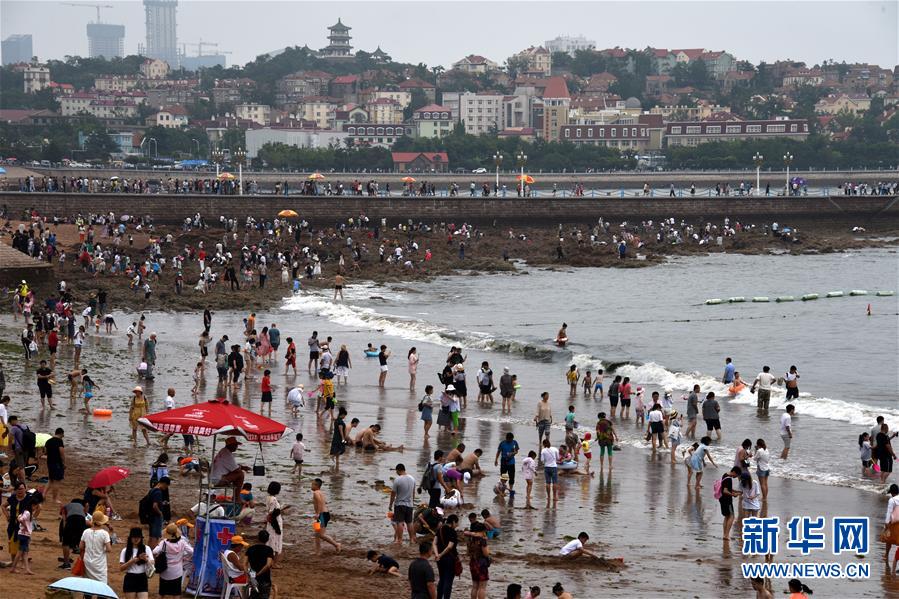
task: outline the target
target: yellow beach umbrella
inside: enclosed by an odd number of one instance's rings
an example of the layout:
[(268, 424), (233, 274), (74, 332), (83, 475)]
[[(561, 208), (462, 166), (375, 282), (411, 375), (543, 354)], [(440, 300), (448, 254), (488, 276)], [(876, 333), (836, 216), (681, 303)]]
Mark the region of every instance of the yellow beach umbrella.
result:
[(308, 177), (309, 180), (321, 180), (325, 179), (325, 176), (320, 173), (316, 172), (311, 174)]
[(298, 217), (298, 213), (293, 210), (289, 209), (286, 209), (279, 212), (278, 216), (282, 218), (294, 218)]
[(218, 175), (218, 179), (221, 180), (225, 180), (232, 181), (236, 179), (235, 175), (229, 172), (223, 172)]

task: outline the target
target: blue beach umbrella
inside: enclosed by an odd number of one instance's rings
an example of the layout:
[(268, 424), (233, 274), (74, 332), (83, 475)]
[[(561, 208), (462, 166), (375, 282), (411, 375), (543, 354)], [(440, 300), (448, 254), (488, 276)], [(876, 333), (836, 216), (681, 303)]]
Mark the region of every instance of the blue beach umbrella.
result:
[(110, 586), (102, 582), (86, 578), (78, 577), (68, 577), (59, 580), (48, 585), (48, 589), (68, 591), (103, 598), (119, 599), (117, 595)]

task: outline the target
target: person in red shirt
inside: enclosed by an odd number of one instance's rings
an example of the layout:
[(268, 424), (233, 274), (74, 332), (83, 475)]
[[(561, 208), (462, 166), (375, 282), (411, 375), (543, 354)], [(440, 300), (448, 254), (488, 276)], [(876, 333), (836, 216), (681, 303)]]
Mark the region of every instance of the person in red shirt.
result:
[(272, 403), (272, 399), (271, 370), (265, 369), (261, 382), (261, 402), (260, 413), (262, 413), (266, 405), (268, 406), (269, 417), (271, 415)]
[(48, 351), (50, 355), (50, 366), (51, 370), (55, 368), (56, 356), (59, 340), (57, 330), (55, 326), (50, 332), (47, 339), (47, 343)]
[(288, 369), (292, 367), (294, 376), (296, 376), (296, 347), (292, 337), (287, 337), (286, 340), (288, 343), (286, 354), (285, 377), (288, 373)]
[(631, 386), (629, 377), (624, 377), (619, 389), (620, 397), (620, 404), (623, 412), (622, 417), (625, 420), (629, 419), (629, 413), (631, 402)]

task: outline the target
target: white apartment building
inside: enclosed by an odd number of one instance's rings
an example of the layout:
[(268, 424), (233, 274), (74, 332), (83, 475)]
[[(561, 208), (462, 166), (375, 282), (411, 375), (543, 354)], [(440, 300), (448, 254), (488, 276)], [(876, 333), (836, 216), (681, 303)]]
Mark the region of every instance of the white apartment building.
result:
[(486, 94), (467, 92), (459, 95), (459, 117), (465, 128), (466, 134), (477, 135), (496, 132), (502, 129), (503, 99), (504, 95)]
[(30, 65), (23, 70), (24, 78), (24, 93), (34, 93), (42, 90), (46, 88), (50, 85), (50, 71), (48, 67), (40, 65)]
[(249, 120), (259, 125), (266, 126), (270, 124), (271, 120), (271, 106), (262, 104), (249, 103), (235, 105), (235, 112), (238, 118)]
[(587, 50), (596, 48), (596, 41), (587, 39), (582, 35), (577, 36), (559, 36), (552, 40), (549, 40), (544, 44), (545, 48), (551, 52), (565, 52), (573, 57), (578, 50)]

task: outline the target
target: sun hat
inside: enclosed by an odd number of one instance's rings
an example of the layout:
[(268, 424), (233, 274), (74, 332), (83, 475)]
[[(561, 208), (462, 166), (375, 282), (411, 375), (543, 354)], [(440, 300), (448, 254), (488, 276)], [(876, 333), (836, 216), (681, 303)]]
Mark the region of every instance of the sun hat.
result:
[(95, 511), (92, 516), (92, 523), (98, 525), (102, 525), (106, 524), (109, 520), (108, 516), (102, 511)]
[(243, 538), (241, 535), (236, 535), (230, 538), (230, 543), (232, 546), (236, 545), (240, 545), (244, 547), (248, 547), (249, 545)]
[(173, 523), (169, 523), (166, 527), (164, 531), (164, 535), (167, 540), (176, 541), (181, 538), (181, 534), (180, 529), (178, 525)]
[(139, 385), (138, 385), (133, 388), (132, 392), (138, 392), (143, 393), (143, 388)]

